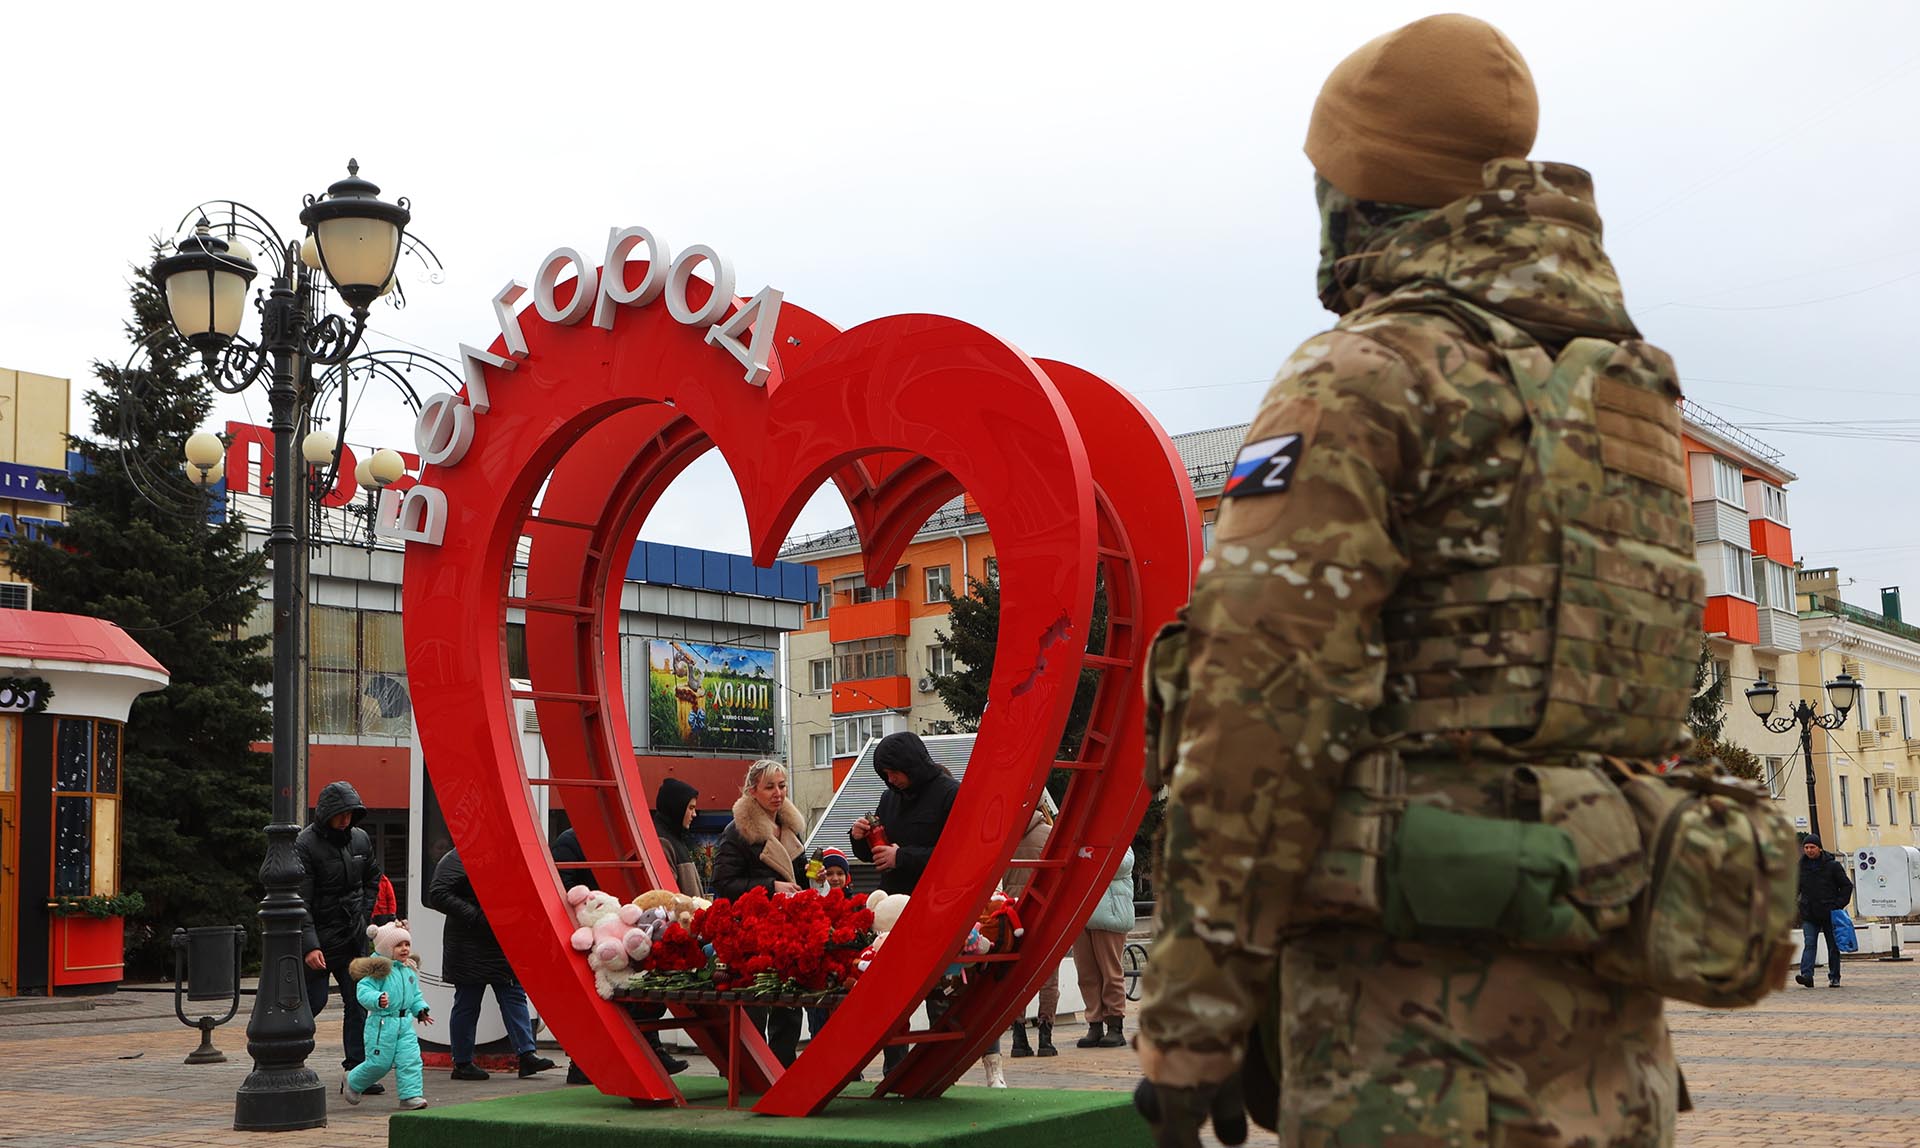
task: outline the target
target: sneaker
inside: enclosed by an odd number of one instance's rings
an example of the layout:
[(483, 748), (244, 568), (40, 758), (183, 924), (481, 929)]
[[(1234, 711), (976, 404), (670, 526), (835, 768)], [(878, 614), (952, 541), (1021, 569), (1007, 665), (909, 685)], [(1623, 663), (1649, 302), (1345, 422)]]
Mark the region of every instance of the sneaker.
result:
[(1841, 983), (1838, 978), (1829, 980), (1828, 985), (1829, 988), (1839, 988)]
[(677, 1057), (660, 1049), (656, 1054), (664, 1070), (670, 1075), (674, 1075), (684, 1071), (690, 1066), (688, 1061)]
[(364, 1093), (355, 1091), (350, 1087), (347, 1074), (343, 1074), (340, 1087), (340, 1092), (349, 1105), (359, 1105)]
[(422, 1096), (402, 1098), (398, 1107), (403, 1110), (417, 1110), (429, 1107), (429, 1102)]
[(471, 1062), (454, 1063), (451, 1073), (451, 1079), (459, 1081), (484, 1081), (490, 1079), (490, 1074)]
[(518, 1059), (518, 1077), (523, 1078), (528, 1078), (540, 1072), (555, 1068), (556, 1064), (551, 1060), (540, 1056), (535, 1053), (521, 1053)]
[(383, 1084), (376, 1081), (363, 1090), (362, 1095), (375, 1096), (384, 1095), (386, 1090)]
[(1804, 987), (1813, 988), (1815, 982), (1811, 976), (1806, 974), (1796, 974), (1794, 978), (1796, 982)]

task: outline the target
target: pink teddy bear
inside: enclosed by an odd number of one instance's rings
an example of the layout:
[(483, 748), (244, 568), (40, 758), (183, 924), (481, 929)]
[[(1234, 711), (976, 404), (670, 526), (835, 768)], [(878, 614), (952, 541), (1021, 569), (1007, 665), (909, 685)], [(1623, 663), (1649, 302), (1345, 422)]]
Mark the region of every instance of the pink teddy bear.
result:
[(596, 989), (603, 998), (610, 998), (626, 978), (614, 979), (648, 956), (652, 941), (645, 929), (640, 928), (642, 913), (636, 906), (622, 903), (613, 895), (578, 885), (568, 890), (566, 897), (577, 928), (570, 939), (573, 949), (587, 954), (589, 964), (595, 974)]

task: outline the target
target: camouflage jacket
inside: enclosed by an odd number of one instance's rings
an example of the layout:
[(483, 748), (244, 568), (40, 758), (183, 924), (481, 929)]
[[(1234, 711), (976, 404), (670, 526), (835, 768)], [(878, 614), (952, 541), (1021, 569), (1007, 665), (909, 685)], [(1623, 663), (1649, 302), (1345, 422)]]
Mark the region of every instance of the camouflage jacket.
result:
[(1417, 216), (1370, 240), (1338, 301), (1340, 323), (1303, 344), (1281, 368), (1250, 429), (1186, 614), (1184, 715), (1161, 739), (1171, 766), (1158, 938), (1147, 972), (1139, 1045), (1147, 1075), (1170, 1085), (1222, 1079), (1238, 1064), (1246, 1033), (1264, 1009), (1301, 877), (1318, 849), (1345, 763), (1377, 741), (1379, 714), (1408, 690), (1388, 680), (1386, 611), (1404, 582), (1430, 583), (1500, 564), (1514, 486), (1530, 440), (1525, 406), (1499, 350), (1453, 316), (1381, 305), (1396, 291), (1446, 292), (1508, 321), (1553, 354), (1571, 338), (1638, 339), (1604, 250), (1589, 175), (1569, 166), (1501, 159), (1486, 166), (1487, 191)]

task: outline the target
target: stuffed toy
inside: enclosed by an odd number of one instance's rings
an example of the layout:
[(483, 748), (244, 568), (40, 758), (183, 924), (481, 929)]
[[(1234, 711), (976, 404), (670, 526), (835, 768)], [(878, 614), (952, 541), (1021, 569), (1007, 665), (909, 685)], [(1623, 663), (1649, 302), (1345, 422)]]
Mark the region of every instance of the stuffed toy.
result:
[(879, 889), (868, 895), (867, 906), (874, 914), (874, 932), (883, 936), (893, 928), (910, 903), (910, 894), (888, 894)]
[(596, 989), (603, 998), (611, 998), (621, 982), (614, 978), (643, 959), (651, 949), (652, 936), (640, 927), (642, 911), (631, 905), (623, 905), (613, 895), (578, 885), (568, 890), (566, 897), (577, 927), (571, 939), (572, 948), (588, 954), (588, 962), (595, 975)]
[(693, 916), (698, 910), (710, 907), (711, 902), (699, 897), (658, 889), (654, 889), (640, 895), (632, 903), (644, 912), (656, 908), (665, 910), (670, 921), (674, 921), (684, 926), (690, 926)]
[(996, 889), (989, 898), (979, 917), (980, 930), (989, 940), (989, 952), (1007, 952), (1013, 950), (1024, 933), (1024, 928), (1012, 899), (1002, 889)]

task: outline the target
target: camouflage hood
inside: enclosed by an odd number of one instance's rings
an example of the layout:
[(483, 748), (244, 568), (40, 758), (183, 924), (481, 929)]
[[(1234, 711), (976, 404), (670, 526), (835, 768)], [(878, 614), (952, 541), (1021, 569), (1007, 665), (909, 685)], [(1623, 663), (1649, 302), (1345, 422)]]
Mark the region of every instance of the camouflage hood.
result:
[(1570, 165), (1504, 158), (1487, 164), (1483, 174), (1487, 189), (1370, 235), (1359, 248), (1341, 258), (1343, 267), (1329, 306), (1341, 315), (1410, 285), (1437, 286), (1510, 320), (1544, 344), (1554, 345), (1582, 335), (1618, 341), (1639, 336), (1626, 311), (1618, 277), (1601, 244), (1602, 227), (1589, 173)]

